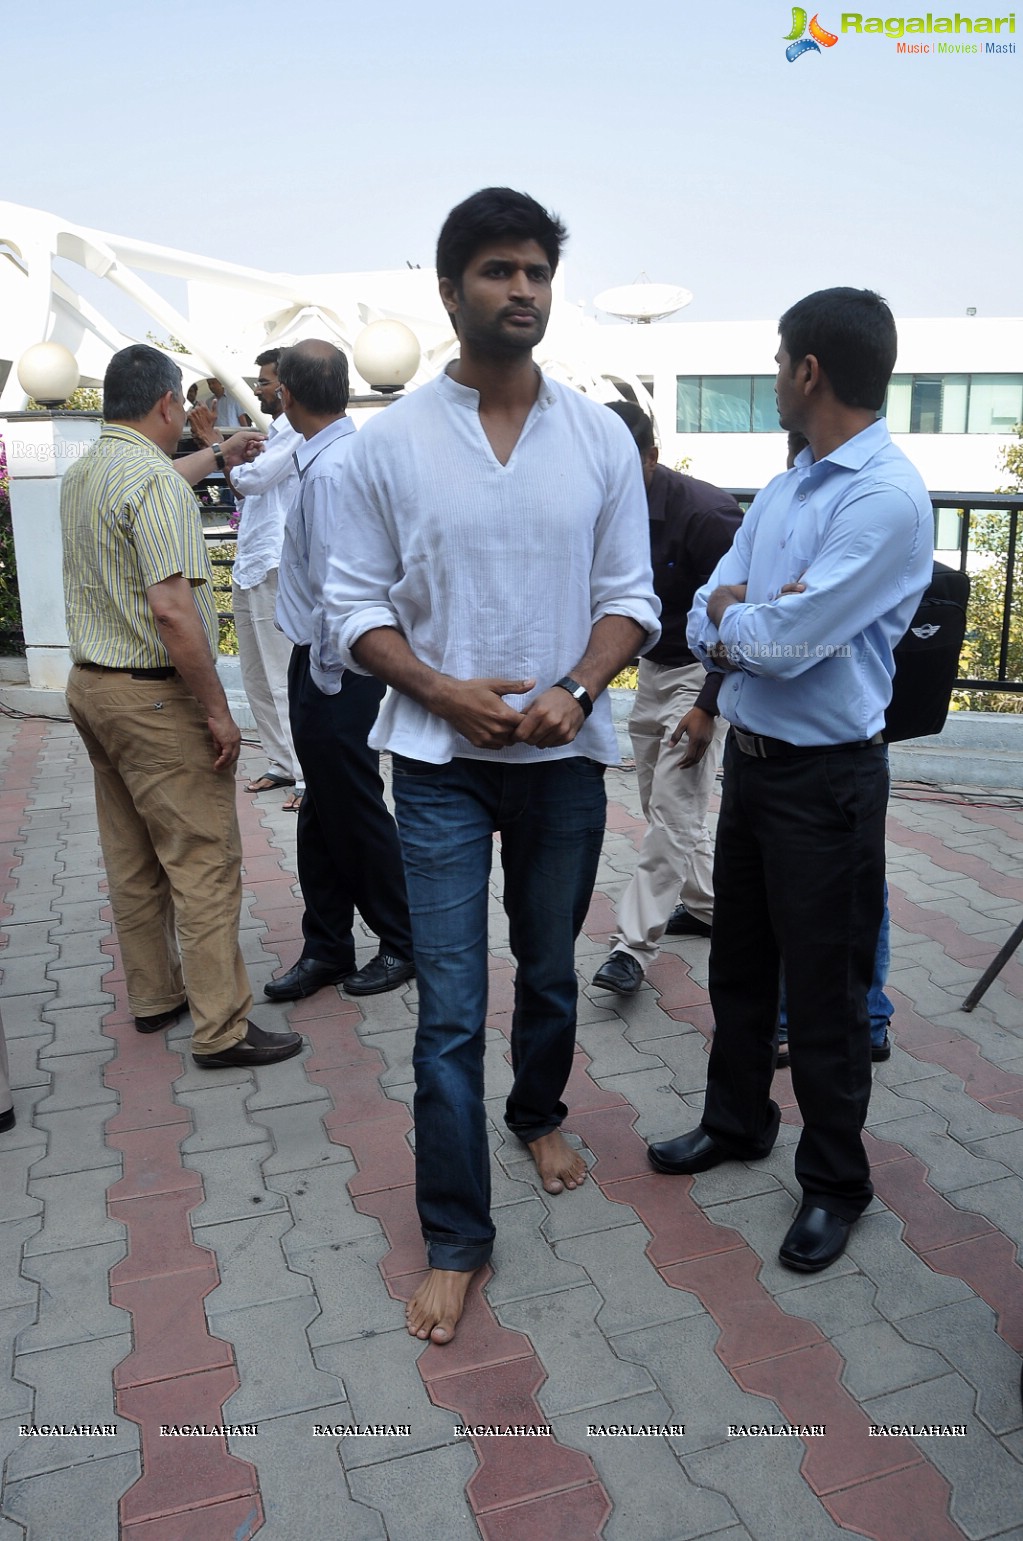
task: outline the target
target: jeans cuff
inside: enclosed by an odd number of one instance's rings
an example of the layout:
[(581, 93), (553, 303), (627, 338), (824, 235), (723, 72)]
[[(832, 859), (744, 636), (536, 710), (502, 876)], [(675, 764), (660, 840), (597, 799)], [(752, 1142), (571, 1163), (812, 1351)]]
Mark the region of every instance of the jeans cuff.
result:
[(493, 1249), (493, 1239), (486, 1242), (474, 1243), (451, 1240), (434, 1240), (425, 1235), (428, 1265), (432, 1268), (463, 1272), (474, 1272), (489, 1262)]

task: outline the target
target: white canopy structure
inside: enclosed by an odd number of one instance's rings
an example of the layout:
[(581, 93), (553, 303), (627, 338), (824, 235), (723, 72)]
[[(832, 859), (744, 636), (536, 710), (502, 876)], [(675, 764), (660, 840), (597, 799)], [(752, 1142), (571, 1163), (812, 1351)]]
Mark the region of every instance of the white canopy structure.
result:
[[(128, 296), (159, 332), (175, 337), (189, 350), (177, 358), (188, 382), (215, 374), (256, 423), (265, 421), (245, 377), (255, 374), (253, 359), (263, 349), (314, 336), (334, 341), (351, 358), (356, 337), (365, 325), (379, 319), (401, 320), (417, 335), (423, 357), (410, 389), (437, 374), (457, 349), (456, 339), (438, 297), (434, 272), (425, 269), (309, 275), (270, 273), (80, 226), (45, 212), (0, 201), (0, 412), (22, 410), (27, 402), (16, 376), (16, 362), (30, 345), (43, 341), (61, 342), (76, 356), (84, 384), (100, 384), (111, 353), (133, 341), (75, 286), (74, 267)], [(550, 328), (536, 358), (545, 371), (604, 401), (618, 394), (598, 362), (601, 328), (579, 308), (565, 304), (559, 281)], [(149, 272), (186, 281), (187, 315), (175, 307), (141, 275)], [(630, 380), (641, 400), (644, 387)]]

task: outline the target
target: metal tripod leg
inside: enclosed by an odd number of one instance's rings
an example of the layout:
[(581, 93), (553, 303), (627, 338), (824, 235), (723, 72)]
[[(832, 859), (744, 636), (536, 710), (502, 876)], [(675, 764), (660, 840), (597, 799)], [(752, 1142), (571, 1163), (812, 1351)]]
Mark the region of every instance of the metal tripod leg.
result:
[(965, 1012), (971, 1012), (979, 1002), (990, 985), (1015, 952), (1023, 939), (1023, 921), (1021, 921), (1005, 944), (985, 971), (978, 982), (965, 999), (961, 1009)]

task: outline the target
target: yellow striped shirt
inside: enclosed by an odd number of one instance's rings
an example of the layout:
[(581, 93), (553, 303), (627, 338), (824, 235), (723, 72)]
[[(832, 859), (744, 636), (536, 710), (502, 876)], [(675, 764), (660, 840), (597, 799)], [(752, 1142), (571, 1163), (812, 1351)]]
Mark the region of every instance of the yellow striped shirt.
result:
[(74, 660), (128, 669), (170, 666), (169, 654), (161, 643), (145, 589), (179, 573), (192, 583), (196, 604), (215, 656), (219, 639), (212, 573), (204, 541), (198, 503), (190, 488), (156, 444), (132, 428), (108, 424), (91, 450), (68, 471), (61, 486), (61, 514), (67, 625)]

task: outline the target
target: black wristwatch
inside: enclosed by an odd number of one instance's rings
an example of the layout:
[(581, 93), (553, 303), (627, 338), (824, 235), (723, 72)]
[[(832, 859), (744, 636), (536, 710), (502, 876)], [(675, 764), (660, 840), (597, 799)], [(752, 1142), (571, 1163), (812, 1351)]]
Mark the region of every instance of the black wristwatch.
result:
[(584, 718), (588, 718), (592, 713), (594, 704), (586, 688), (570, 676), (567, 675), (555, 682), (555, 687), (564, 689), (574, 698), (583, 710)]
[(219, 442), (211, 445), (211, 447), (218, 472), (225, 472), (225, 465), (222, 443)]

